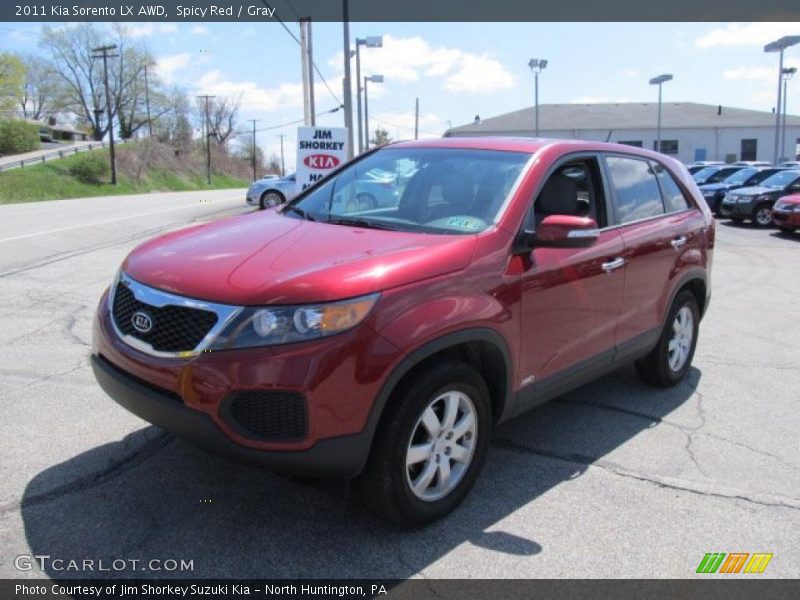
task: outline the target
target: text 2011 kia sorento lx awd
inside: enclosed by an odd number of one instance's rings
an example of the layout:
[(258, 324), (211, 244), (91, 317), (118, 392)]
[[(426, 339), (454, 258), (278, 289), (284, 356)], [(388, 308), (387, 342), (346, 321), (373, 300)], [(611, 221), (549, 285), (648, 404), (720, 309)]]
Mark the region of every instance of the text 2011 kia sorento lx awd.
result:
[[(191, 227), (146, 242), (130, 253), (100, 303), (94, 325), (93, 364), (98, 383), (123, 407), (156, 425), (235, 458), (289, 472), (354, 477), (371, 508), (401, 524), (422, 524), (447, 514), (464, 498), (485, 462), (492, 426), (632, 360), (647, 381), (667, 387), (682, 381), (691, 365), (700, 319), (708, 305), (714, 226), (708, 207), (684, 167), (662, 155), (625, 146), (586, 142), (483, 138), (445, 139), (388, 145), (346, 165), (281, 208)], [(396, 205), (378, 208), (361, 202), (360, 187), (378, 169), (398, 189)]]

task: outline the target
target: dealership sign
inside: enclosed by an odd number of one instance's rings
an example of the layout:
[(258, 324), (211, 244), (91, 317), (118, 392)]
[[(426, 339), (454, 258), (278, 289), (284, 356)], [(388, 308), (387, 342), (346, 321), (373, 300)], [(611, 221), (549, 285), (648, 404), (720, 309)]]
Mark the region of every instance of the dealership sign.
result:
[(312, 127), (299, 127), (298, 131), (296, 180), (298, 193), (322, 178), (341, 165), (346, 161), (346, 128)]

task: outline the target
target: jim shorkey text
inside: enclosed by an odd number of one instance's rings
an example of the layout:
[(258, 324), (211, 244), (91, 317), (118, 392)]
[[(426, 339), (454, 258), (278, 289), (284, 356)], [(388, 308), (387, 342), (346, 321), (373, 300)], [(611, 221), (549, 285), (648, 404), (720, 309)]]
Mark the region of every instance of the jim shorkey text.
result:
[(15, 593), (17, 597), (50, 595), (57, 597), (70, 597), (74, 596), (106, 598), (179, 597), (212, 596), (253, 597), (320, 596), (335, 596), (344, 598), (359, 597), (371, 598), (387, 594), (387, 588), (381, 584), (359, 585), (311, 584), (252, 585), (248, 584), (156, 584), (146, 583), (133, 585), (121, 583), (117, 584), (88, 585), (84, 584), (57, 584), (41, 585), (15, 584)]

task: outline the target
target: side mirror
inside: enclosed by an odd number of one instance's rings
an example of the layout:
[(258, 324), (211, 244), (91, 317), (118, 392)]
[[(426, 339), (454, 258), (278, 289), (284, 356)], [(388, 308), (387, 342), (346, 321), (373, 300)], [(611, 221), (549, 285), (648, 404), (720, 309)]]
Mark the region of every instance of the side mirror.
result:
[(532, 246), (541, 247), (580, 248), (593, 245), (599, 237), (599, 230), (596, 222), (593, 218), (568, 215), (551, 215), (544, 218), (537, 228)]

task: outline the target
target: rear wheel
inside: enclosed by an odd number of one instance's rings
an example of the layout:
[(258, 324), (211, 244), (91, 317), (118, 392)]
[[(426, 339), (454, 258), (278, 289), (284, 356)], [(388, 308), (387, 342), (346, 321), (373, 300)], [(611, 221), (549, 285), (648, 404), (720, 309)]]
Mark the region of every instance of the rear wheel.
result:
[(275, 207), (280, 205), (285, 201), (285, 197), (280, 192), (273, 190), (268, 190), (261, 195), (260, 201), (260, 205), (261, 209), (266, 209)]
[(678, 295), (671, 306), (665, 325), (656, 347), (645, 357), (636, 362), (636, 367), (639, 374), (645, 381), (663, 387), (671, 387), (683, 380), (689, 370), (696, 346), (700, 314), (696, 298), (691, 292), (685, 290)]
[(404, 527), (420, 526), (436, 520), (451, 512), (464, 498), (473, 484), (485, 461), (491, 428), (491, 415), (489, 393), (484, 381), (474, 369), (461, 362), (437, 363), (415, 374), (393, 394), (377, 432), (368, 464), (356, 484), (368, 508), (380, 516)]
[(770, 205), (759, 205), (754, 211), (752, 219), (754, 223), (760, 227), (767, 227), (773, 224), (772, 217), (772, 213)]

